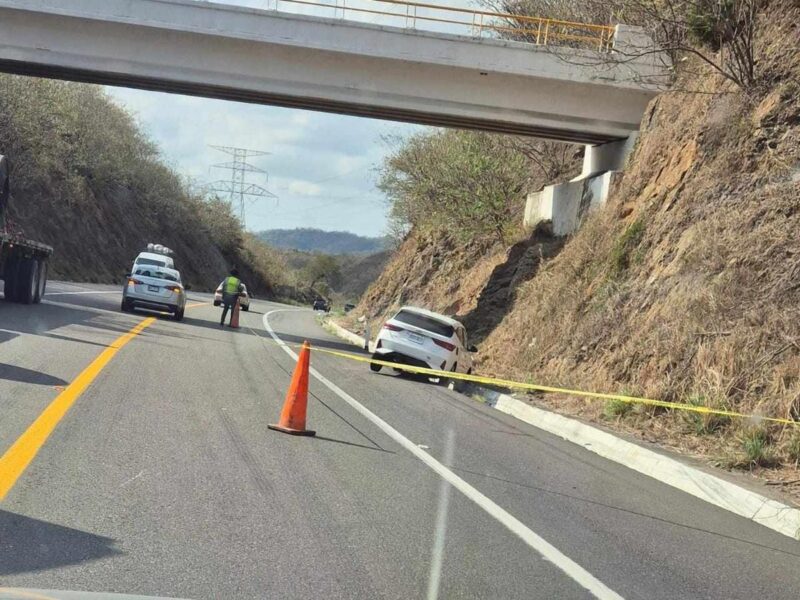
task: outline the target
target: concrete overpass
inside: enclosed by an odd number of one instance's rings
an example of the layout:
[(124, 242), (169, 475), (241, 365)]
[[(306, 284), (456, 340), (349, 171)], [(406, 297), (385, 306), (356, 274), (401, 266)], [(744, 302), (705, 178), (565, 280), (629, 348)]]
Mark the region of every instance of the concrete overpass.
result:
[[(599, 64), (599, 51), (536, 46), (532, 44), (419, 31), (188, 0), (0, 0), (0, 71), (82, 81), (434, 125), (480, 129), (591, 144), (623, 139), (637, 130), (646, 105), (657, 92), (655, 86), (636, 83), (656, 73), (653, 58), (618, 64)], [(614, 48), (641, 42), (641, 35), (630, 28), (617, 26)]]

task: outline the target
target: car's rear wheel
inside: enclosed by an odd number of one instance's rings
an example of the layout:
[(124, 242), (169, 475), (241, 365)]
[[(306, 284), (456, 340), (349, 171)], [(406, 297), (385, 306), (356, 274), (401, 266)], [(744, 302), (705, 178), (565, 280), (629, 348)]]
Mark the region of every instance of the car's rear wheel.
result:
[(133, 311), (133, 307), (129, 299), (123, 298), (121, 304), (121, 311), (124, 312), (131, 312)]
[[(373, 363), (371, 361), (370, 366), (371, 371), (376, 372), (377, 372), (381, 371), (382, 367), (382, 365)], [(380, 357), (376, 354), (375, 353), (372, 357), (373, 360), (380, 360)]]
[(213, 302), (213, 306), (218, 307), (221, 305), (221, 301), (214, 300)]
[(182, 321), (184, 317), (185, 308), (180, 308), (180, 309), (176, 310), (174, 314), (173, 315), (173, 319), (176, 321)]
[(243, 311), (248, 312), (249, 310), (249, 305), (242, 305), (241, 308)]

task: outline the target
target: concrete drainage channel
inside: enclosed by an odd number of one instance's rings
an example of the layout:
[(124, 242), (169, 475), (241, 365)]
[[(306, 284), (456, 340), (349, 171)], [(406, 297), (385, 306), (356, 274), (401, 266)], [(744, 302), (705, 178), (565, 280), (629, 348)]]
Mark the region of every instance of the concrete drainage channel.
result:
[[(800, 509), (774, 500), (662, 453), (654, 451), (577, 420), (535, 406), (506, 394), (475, 384), (462, 384), (460, 391), (470, 397), (479, 399), (492, 408), (512, 416), (528, 424), (582, 447), (607, 459), (620, 464), (738, 515), (746, 518), (796, 540), (800, 540)], [(364, 348), (364, 338), (327, 319), (324, 323), (328, 330), (359, 347)]]

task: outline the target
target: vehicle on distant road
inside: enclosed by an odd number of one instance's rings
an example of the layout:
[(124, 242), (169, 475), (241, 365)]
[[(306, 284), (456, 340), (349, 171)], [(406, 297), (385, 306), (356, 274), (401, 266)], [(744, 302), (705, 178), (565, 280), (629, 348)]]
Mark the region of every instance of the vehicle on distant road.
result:
[(0, 154), (0, 277), (4, 282), (4, 300), (26, 304), (39, 303), (44, 296), (47, 281), (48, 261), (53, 252), (51, 246), (25, 238), (21, 232), (15, 231), (11, 224), (7, 223), (5, 217), (10, 195), (10, 167), (7, 158)]
[(183, 319), (186, 302), (186, 296), (179, 272), (173, 269), (154, 265), (141, 265), (136, 267), (128, 277), (123, 292), (121, 311), (130, 312), (137, 308), (168, 312), (172, 314), (174, 319), (178, 321)]
[(139, 253), (134, 262), (133, 269), (134, 269), (138, 266), (158, 266), (173, 269), (175, 268), (173, 259), (168, 255), (156, 252), (145, 251)]
[(330, 303), (326, 300), (321, 298), (317, 298), (313, 303), (313, 310), (318, 311), (330, 312)]
[[(244, 311), (249, 311), (250, 303), (250, 297), (247, 291), (246, 285), (242, 282), (242, 291), (239, 297), (239, 302), (240, 308)], [(216, 289), (214, 295), (213, 305), (218, 308), (222, 303), (222, 283)]]
[[(373, 359), (433, 369), (471, 374), (473, 365), (472, 353), (477, 352), (477, 348), (468, 345), (466, 329), (461, 323), (449, 317), (421, 308), (405, 306), (384, 324), (377, 338)], [(381, 365), (371, 363), (370, 368), (376, 372), (381, 371)]]

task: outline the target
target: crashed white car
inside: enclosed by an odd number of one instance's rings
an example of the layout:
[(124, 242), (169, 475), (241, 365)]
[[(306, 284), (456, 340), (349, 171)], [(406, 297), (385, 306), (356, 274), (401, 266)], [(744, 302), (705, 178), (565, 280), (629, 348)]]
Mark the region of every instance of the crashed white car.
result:
[[(420, 308), (405, 306), (384, 324), (377, 338), (373, 359), (451, 372), (472, 373), (472, 353), (477, 351), (476, 347), (468, 345), (467, 334), (463, 324), (449, 317)], [(376, 372), (381, 370), (381, 365), (370, 363), (370, 368)]]

